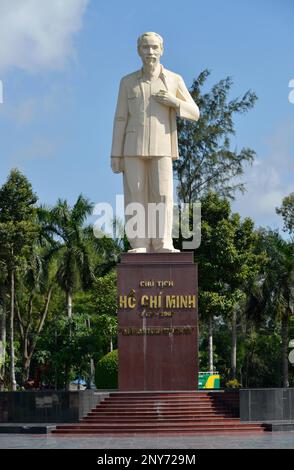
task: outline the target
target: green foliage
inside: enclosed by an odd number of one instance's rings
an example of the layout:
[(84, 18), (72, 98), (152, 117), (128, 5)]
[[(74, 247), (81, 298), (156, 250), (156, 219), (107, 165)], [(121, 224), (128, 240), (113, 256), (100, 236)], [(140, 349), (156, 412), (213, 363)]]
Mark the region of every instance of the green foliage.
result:
[(113, 351), (104, 356), (98, 363), (96, 367), (95, 376), (95, 382), (97, 389), (117, 389), (118, 385), (118, 350), (113, 350)]
[[(213, 321), (214, 364), (222, 378), (222, 385), (254, 387), (279, 386), (283, 384), (282, 377), (287, 375), (287, 341), (293, 308), (294, 276), (294, 244), (284, 240), (275, 232), (264, 230), (256, 231), (250, 217), (242, 220), (238, 214), (232, 214), (228, 198), (233, 198), (236, 191), (245, 189), (238, 178), (243, 173), (244, 165), (252, 163), (255, 153), (252, 149), (231, 150), (231, 139), (235, 132), (234, 117), (246, 112), (254, 106), (256, 95), (250, 90), (239, 99), (228, 99), (233, 85), (230, 77), (220, 81), (208, 91), (203, 91), (210, 73), (205, 69), (193, 83), (191, 93), (200, 108), (201, 118), (197, 123), (182, 120), (178, 123), (180, 158), (175, 164), (179, 201), (191, 202), (202, 199), (202, 241), (194, 256), (199, 268), (200, 352), (200, 370), (207, 370), (208, 363), (209, 325)], [(84, 225), (94, 206), (81, 194), (72, 208), (65, 200), (59, 199), (54, 208), (36, 207), (37, 198), (28, 180), (17, 170), (13, 170), (0, 190), (0, 320), (6, 316), (6, 324), (10, 326), (6, 341), (1, 329), (0, 383), (10, 384), (7, 378), (13, 361), (8, 361), (15, 349), (17, 378), (27, 374), (32, 360), (31, 377), (41, 374), (41, 385), (53, 388), (64, 388), (71, 379), (82, 378), (91, 383), (94, 363), (96, 367), (96, 384), (98, 388), (117, 388), (118, 372), (118, 350), (107, 353), (117, 344), (117, 300), (115, 267), (121, 252), (129, 248), (126, 236), (121, 240), (94, 236), (93, 227)], [(284, 199), (282, 205), (276, 212), (284, 218), (284, 229), (293, 235), (293, 193)], [(237, 341), (237, 364), (236, 379), (231, 383), (232, 367), (231, 355), (233, 338)], [(8, 317), (9, 307), (13, 305), (15, 299), (15, 311)], [(11, 287), (13, 275), (15, 280), (15, 290)], [(290, 370), (289, 377), (293, 381), (294, 372)], [(72, 297), (74, 308), (72, 313), (71, 306)], [(50, 302), (46, 305), (50, 293)], [(7, 341), (9, 348), (5, 351)]]
[(11, 171), (6, 183), (2, 187), (0, 190), (0, 199), (1, 203), (0, 210), (0, 218), (2, 223), (9, 222), (15, 222), (13, 223), (21, 222), (32, 217), (36, 211), (35, 205), (37, 201), (37, 196), (33, 193), (31, 185), (25, 176), (18, 170), (15, 169)]
[(226, 382), (226, 387), (229, 388), (240, 388), (242, 386), (238, 381), (237, 379), (233, 379)]
[(290, 315), (294, 305), (294, 293), (293, 289), (294, 283), (294, 242), (284, 240), (277, 231), (265, 230), (260, 230), (259, 235), (259, 241), (257, 249), (265, 252), (267, 256), (267, 261), (263, 270), (263, 275), (258, 287), (252, 294), (256, 310), (260, 312), (268, 318), (272, 315), (280, 321), (284, 315)]
[(282, 386), (281, 361), (281, 337), (277, 327), (272, 331), (263, 328), (259, 330), (252, 329), (245, 339), (244, 343), (243, 343), (246, 354), (242, 359), (243, 385), (247, 387), (278, 387)]
[(284, 198), (282, 202), (282, 206), (280, 208), (276, 208), (276, 212), (283, 217), (284, 223), (284, 231), (288, 231), (290, 234), (294, 234), (294, 192)]
[(17, 170), (12, 170), (6, 182), (0, 189), (0, 260), (10, 270), (15, 269), (23, 260), (26, 255), (28, 255), (30, 248), (36, 239), (38, 235), (39, 228), (37, 224), (36, 213), (36, 208), (37, 196), (33, 193), (31, 185), (25, 176), (24, 176)]
[[(39, 232), (39, 227), (37, 223), (36, 210), (35, 206), (37, 199), (27, 178), (16, 169), (12, 170), (6, 182), (0, 189), (0, 264), (5, 266), (5, 276), (7, 273), (7, 290), (9, 293), (10, 313), (9, 322), (9, 345), (10, 367), (10, 387), (14, 392), (17, 387), (15, 372), (15, 343), (14, 338), (15, 334), (14, 330), (15, 316), (15, 296), (17, 284), (17, 276), (18, 272), (26, 262), (37, 239)], [(2, 364), (0, 374), (1, 378), (5, 377), (4, 364), (5, 351), (2, 350)], [(1, 328), (1, 342), (3, 333)], [(3, 286), (1, 286), (1, 291), (3, 294)], [(6, 321), (3, 329), (6, 329)]]
[(113, 270), (106, 275), (95, 280), (92, 290), (93, 294), (93, 302), (96, 307), (98, 315), (112, 315), (112, 316), (117, 314), (117, 295), (116, 276), (116, 272), (117, 271)]
[(46, 366), (42, 379), (48, 386), (53, 388), (57, 384), (57, 388), (64, 388), (67, 382), (78, 377), (82, 377), (89, 381), (90, 373), (90, 359), (99, 357), (101, 353), (99, 337), (94, 334), (93, 330), (89, 328), (86, 315), (80, 314), (69, 318), (64, 315), (48, 325), (45, 330), (37, 345), (36, 362)]
[(68, 206), (67, 201), (59, 199), (55, 207), (51, 209), (43, 207), (39, 210), (40, 219), (46, 231), (56, 238), (50, 242), (52, 243), (51, 255), (56, 255), (58, 267), (56, 277), (58, 283), (63, 290), (68, 294), (72, 294), (73, 291), (81, 285), (86, 288), (93, 281), (93, 274), (89, 248), (83, 227), (86, 218), (92, 213), (93, 205), (87, 199), (80, 195), (73, 207)]
[(183, 120), (178, 121), (179, 141), (179, 151), (180, 157), (175, 163), (175, 170), (178, 181), (178, 195), (180, 200), (186, 202), (194, 202), (209, 191), (214, 191), (224, 197), (232, 197), (237, 190), (244, 191), (244, 185), (236, 182), (236, 178), (243, 174), (244, 165), (253, 161), (255, 153), (252, 149), (242, 148), (239, 152), (231, 150), (230, 138), (236, 133), (233, 120), (236, 115), (245, 113), (253, 107), (257, 98), (255, 92), (247, 91), (241, 99), (228, 99), (233, 83), (229, 76), (215, 84), (208, 93), (201, 90), (210, 74), (209, 70), (204, 70), (193, 82), (190, 92), (193, 98), (200, 108), (200, 118), (198, 122)]
[(195, 253), (195, 258), (199, 265), (199, 290), (200, 314), (207, 317), (211, 315), (228, 317), (238, 303), (244, 300), (245, 296), (243, 290), (248, 282), (255, 278), (265, 260), (264, 252), (255, 253), (255, 246), (257, 238), (252, 219), (247, 218), (241, 221), (239, 214), (231, 214), (229, 201), (223, 199), (214, 193), (209, 193), (201, 198), (202, 210), (202, 227), (201, 244)]

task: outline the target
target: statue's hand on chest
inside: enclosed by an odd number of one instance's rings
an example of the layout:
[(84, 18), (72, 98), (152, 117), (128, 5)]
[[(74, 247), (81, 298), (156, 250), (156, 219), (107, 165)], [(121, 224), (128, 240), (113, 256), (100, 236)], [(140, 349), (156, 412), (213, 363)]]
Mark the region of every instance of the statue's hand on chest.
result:
[(169, 107), (176, 108), (180, 107), (179, 106), (179, 99), (171, 93), (167, 91), (162, 89), (157, 93), (153, 95), (156, 100), (160, 103)]

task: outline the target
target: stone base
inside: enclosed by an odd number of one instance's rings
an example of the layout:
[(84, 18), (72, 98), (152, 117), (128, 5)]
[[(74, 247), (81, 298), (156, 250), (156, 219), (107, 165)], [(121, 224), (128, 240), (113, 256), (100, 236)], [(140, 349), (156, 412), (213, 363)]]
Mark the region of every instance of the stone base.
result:
[(105, 398), (109, 396), (108, 391), (89, 390), (79, 391), (64, 391), (44, 390), (42, 391), (4, 392), (0, 392), (0, 423), (54, 423), (75, 422), (80, 419)]
[(254, 421), (285, 422), (294, 422), (294, 388), (261, 388), (259, 389), (242, 389), (239, 391), (240, 401), (240, 419), (247, 422)]
[(182, 390), (196, 390), (198, 385), (198, 357), (197, 284), (197, 268), (193, 260), (193, 253), (162, 253), (136, 254), (126, 253), (122, 255), (121, 263), (118, 267), (119, 324), (118, 339), (119, 361), (119, 390), (123, 391)]

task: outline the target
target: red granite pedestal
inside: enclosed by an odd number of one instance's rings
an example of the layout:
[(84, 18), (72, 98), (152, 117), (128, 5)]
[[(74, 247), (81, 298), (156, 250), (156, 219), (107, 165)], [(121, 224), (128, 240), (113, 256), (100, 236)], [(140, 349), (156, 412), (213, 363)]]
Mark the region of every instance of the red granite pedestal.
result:
[(119, 391), (182, 390), (196, 390), (198, 383), (198, 328), (197, 305), (197, 268), (193, 260), (193, 252), (177, 253), (123, 254), (118, 269), (118, 340), (119, 362)]

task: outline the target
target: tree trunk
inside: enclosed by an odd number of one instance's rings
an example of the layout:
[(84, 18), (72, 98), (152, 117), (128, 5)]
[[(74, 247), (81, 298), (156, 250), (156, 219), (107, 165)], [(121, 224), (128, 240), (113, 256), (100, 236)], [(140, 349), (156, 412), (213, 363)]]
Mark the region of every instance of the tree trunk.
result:
[[(72, 318), (72, 292), (69, 290), (67, 293), (67, 306), (68, 318)], [(66, 365), (65, 370), (65, 386), (66, 390), (70, 390), (70, 373), (71, 369), (69, 365)], [(71, 337), (71, 325), (69, 328), (69, 337)]]
[(27, 383), (29, 379), (30, 371), (31, 357), (28, 357), (24, 359), (22, 375), (23, 379), (23, 384)]
[[(87, 381), (87, 386), (88, 388), (92, 388), (92, 385), (95, 381), (95, 369), (93, 357), (90, 357), (90, 373), (89, 377)], [(90, 318), (87, 318), (86, 321), (86, 325), (89, 330), (91, 330), (91, 323)]]
[(231, 357), (231, 377), (232, 379), (236, 379), (236, 365), (237, 345), (237, 324), (236, 326), (237, 320), (237, 313), (235, 309), (233, 310), (232, 319), (232, 338)]
[(28, 337), (29, 329), (26, 333), (24, 352), (24, 377), (27, 382), (29, 379), (30, 373), (30, 369), (32, 358), (34, 354), (38, 339), (42, 331), (48, 314), (51, 298), (53, 287), (51, 286), (48, 291), (46, 296), (44, 308), (36, 331), (33, 338), (31, 342), (29, 342)]
[(213, 373), (214, 368), (213, 361), (213, 322), (212, 315), (210, 315), (209, 320), (209, 372), (212, 373)]
[(4, 390), (5, 365), (6, 351), (6, 308), (5, 303), (0, 300), (0, 319), (1, 323), (0, 328), (1, 328), (0, 333), (0, 391)]
[(288, 318), (287, 314), (284, 314), (282, 318), (281, 332), (282, 342), (282, 369), (283, 383), (283, 387), (288, 388), (289, 386), (289, 380), (288, 359), (288, 345), (289, 341), (288, 326)]
[(30, 358), (29, 359), (28, 348), (28, 331), (26, 331), (25, 334), (25, 336), (23, 340), (23, 357), (22, 364), (23, 362), (22, 373), (22, 385), (25, 385), (29, 378)]
[(95, 370), (94, 361), (92, 357), (90, 360), (90, 388), (91, 388), (93, 383), (95, 383)]
[(14, 343), (14, 309), (15, 287), (15, 277), (14, 270), (12, 270), (11, 273), (11, 292), (10, 297), (11, 297), (10, 301), (11, 305), (10, 314), (10, 373), (11, 387), (12, 391), (16, 391), (15, 365)]
[(67, 307), (68, 317), (71, 318), (72, 318), (72, 293), (73, 292), (69, 291), (67, 293)]

